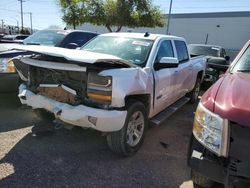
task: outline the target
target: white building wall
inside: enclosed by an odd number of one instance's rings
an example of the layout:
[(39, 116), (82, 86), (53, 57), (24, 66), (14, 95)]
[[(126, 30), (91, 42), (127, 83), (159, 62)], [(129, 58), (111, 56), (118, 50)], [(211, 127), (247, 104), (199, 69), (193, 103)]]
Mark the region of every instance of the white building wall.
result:
[(246, 41), (250, 39), (250, 17), (226, 17), (222, 18), (175, 18), (171, 20), (170, 27), (170, 34), (185, 37), (188, 43), (205, 43), (207, 34), (208, 34), (208, 38), (207, 43), (210, 44), (214, 44), (222, 46), (227, 49), (234, 50), (239, 50), (243, 46)]
[[(208, 39), (207, 43), (210, 44), (219, 45), (229, 50), (240, 50), (246, 41), (250, 39), (250, 17), (222, 17), (194, 18), (174, 18), (174, 14), (170, 22), (170, 33), (173, 35), (184, 37), (188, 43), (205, 43), (207, 34), (208, 34)], [(132, 28), (123, 27), (121, 31), (125, 32), (129, 31), (136, 32), (146, 32), (153, 33), (166, 34), (166, 27), (162, 28)], [(105, 33), (109, 31), (103, 26), (95, 26), (91, 24), (85, 24), (77, 28), (78, 29), (92, 31), (100, 33)]]

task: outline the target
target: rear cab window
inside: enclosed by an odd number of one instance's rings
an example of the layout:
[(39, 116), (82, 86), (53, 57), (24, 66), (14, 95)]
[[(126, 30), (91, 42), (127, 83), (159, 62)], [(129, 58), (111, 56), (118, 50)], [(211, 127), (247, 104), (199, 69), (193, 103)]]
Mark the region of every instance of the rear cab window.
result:
[(189, 60), (189, 56), (186, 44), (184, 41), (176, 40), (174, 40), (175, 45), (177, 53), (177, 55), (179, 63), (184, 63), (188, 61)]

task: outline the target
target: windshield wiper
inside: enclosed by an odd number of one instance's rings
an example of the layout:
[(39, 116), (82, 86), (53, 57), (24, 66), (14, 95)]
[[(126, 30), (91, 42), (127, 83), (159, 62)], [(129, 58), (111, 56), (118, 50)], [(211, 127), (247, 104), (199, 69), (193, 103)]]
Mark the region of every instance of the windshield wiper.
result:
[(237, 70), (237, 72), (250, 72), (250, 69), (243, 69), (241, 70)]
[(26, 45), (41, 45), (38, 43), (26, 43)]

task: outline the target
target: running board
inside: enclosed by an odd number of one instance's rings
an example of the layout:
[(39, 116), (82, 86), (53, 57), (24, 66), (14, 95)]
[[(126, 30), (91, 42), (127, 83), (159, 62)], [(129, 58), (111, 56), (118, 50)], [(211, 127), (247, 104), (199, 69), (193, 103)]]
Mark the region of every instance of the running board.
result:
[(188, 102), (190, 101), (190, 98), (186, 97), (184, 97), (180, 99), (168, 107), (163, 111), (161, 112), (150, 120), (150, 123), (153, 125), (159, 126), (157, 125), (159, 125), (169, 117), (180, 108)]

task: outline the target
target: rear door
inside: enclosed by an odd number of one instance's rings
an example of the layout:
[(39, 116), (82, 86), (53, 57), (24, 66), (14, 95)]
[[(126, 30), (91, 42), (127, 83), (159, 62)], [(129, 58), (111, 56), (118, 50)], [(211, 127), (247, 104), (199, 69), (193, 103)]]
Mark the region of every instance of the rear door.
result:
[(190, 88), (193, 83), (192, 80), (194, 79), (193, 76), (193, 67), (192, 62), (190, 59), (185, 41), (179, 40), (174, 40), (177, 55), (179, 63), (178, 70), (178, 77), (176, 77), (176, 84), (177, 86), (176, 91), (178, 94), (177, 98), (179, 98), (185, 95)]

